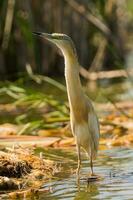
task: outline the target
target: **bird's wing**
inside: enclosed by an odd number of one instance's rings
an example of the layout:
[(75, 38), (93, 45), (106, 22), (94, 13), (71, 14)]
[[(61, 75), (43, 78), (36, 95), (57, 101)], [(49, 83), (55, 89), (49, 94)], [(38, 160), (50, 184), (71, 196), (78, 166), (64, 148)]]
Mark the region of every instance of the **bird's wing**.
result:
[(94, 110), (90, 110), (88, 114), (88, 122), (89, 130), (91, 137), (91, 145), (93, 156), (94, 157), (96, 157), (97, 152), (99, 143), (100, 131), (98, 119), (96, 113), (95, 114)]

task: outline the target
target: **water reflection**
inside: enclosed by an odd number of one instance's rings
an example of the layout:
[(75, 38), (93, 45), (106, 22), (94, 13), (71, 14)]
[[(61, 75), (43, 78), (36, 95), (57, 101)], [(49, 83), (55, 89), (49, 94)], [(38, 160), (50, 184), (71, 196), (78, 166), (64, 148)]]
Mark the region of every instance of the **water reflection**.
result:
[(86, 187), (82, 188), (82, 190), (81, 190), (76, 193), (74, 198), (72, 199), (76, 200), (80, 200), (82, 199), (86, 200), (94, 198), (96, 195), (100, 195), (98, 194), (100, 193), (98, 189), (98, 185), (95, 183), (90, 183), (92, 184), (87, 184)]
[[(113, 149), (100, 151), (99, 157), (95, 163), (95, 173), (101, 176), (103, 178), (96, 182), (87, 183), (87, 176), (89, 168), (89, 165), (85, 155), (83, 153), (83, 162), (81, 171), (82, 177), (80, 181), (80, 185), (77, 186), (76, 177), (75, 173), (73, 173), (77, 166), (77, 156), (75, 150), (56, 150), (56, 156), (56, 160), (60, 161), (60, 154), (63, 166), (62, 172), (55, 177), (48, 183), (43, 186), (47, 189), (51, 188), (51, 193), (45, 194), (45, 198), (42, 193), (41, 199), (55, 199), (74, 200), (81, 200), (96, 199), (94, 200), (107, 199), (119, 200), (133, 199), (133, 149), (123, 148), (117, 148)], [(48, 150), (45, 154), (48, 155)], [(63, 154), (65, 159), (63, 160)]]

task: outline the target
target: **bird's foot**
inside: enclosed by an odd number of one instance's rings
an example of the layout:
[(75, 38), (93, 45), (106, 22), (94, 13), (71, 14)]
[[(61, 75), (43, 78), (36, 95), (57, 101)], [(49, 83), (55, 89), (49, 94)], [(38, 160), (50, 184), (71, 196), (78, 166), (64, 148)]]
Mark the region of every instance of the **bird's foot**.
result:
[(97, 176), (95, 173), (91, 172), (89, 175), (90, 177), (94, 177)]
[(79, 176), (80, 172), (81, 165), (81, 161), (79, 159), (78, 164), (78, 166), (76, 171), (76, 175)]
[(80, 168), (78, 167), (76, 170), (76, 174), (79, 178), (80, 171)]
[(88, 184), (90, 182), (99, 181), (101, 178), (99, 175), (92, 173), (90, 174), (89, 175), (87, 179)]

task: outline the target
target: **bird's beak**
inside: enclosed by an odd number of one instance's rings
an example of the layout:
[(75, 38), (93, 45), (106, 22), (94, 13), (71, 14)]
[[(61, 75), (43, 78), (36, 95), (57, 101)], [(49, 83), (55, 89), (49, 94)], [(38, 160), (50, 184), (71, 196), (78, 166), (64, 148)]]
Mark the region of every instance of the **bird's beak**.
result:
[(35, 35), (37, 35), (44, 38), (48, 40), (52, 40), (53, 39), (51, 34), (39, 32), (31, 32)]

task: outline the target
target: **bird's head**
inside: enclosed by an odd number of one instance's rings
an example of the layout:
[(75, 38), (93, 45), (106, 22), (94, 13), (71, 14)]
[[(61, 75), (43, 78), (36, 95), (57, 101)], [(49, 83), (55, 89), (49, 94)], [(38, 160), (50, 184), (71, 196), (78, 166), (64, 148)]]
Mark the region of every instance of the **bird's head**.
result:
[(33, 32), (33, 34), (37, 35), (44, 38), (45, 39), (55, 44), (56, 44), (57, 47), (60, 48), (64, 56), (67, 56), (65, 55), (69, 54), (69, 56), (74, 55), (76, 55), (76, 50), (74, 46), (74, 44), (71, 38), (65, 34), (59, 33), (53, 33), (51, 34), (39, 32)]

